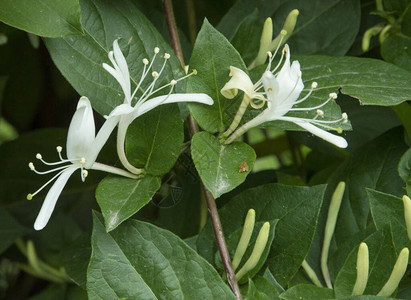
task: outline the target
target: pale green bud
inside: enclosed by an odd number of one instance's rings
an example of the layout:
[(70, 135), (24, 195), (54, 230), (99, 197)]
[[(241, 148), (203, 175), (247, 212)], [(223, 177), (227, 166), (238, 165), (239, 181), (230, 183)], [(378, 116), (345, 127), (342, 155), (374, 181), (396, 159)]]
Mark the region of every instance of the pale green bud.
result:
[(355, 284), (353, 288), (352, 295), (362, 295), (364, 292), (368, 281), (369, 269), (369, 254), (368, 247), (366, 243), (362, 242), (359, 247), (358, 249), (357, 258), (357, 263), (356, 267), (357, 271), (357, 276)]

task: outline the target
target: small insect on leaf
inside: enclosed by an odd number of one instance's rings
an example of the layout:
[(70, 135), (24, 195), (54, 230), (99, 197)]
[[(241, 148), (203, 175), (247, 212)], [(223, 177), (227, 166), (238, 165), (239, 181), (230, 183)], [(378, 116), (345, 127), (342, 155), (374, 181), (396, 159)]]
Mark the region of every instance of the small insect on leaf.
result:
[(249, 170), (249, 168), (246, 162), (247, 161), (243, 161), (240, 166), (239, 171), (239, 173), (248, 172)]

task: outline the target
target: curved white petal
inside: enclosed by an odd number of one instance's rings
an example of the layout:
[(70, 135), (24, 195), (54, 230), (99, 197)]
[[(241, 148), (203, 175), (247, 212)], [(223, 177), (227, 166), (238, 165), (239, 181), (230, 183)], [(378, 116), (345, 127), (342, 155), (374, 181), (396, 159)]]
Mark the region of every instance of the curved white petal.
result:
[(90, 149), (95, 137), (95, 127), (93, 113), (92, 108), (90, 102), (87, 97), (82, 96), (80, 99), (77, 106), (77, 109), (73, 116), (69, 127), (66, 146), (67, 148), (67, 155), (69, 159), (76, 159), (81, 158), (86, 156)]
[(104, 117), (108, 119), (110, 118), (118, 116), (126, 115), (131, 113), (135, 110), (134, 109), (131, 105), (127, 104), (121, 104), (114, 108), (114, 110), (107, 116)]
[(161, 96), (150, 99), (135, 107), (132, 119), (134, 119), (143, 114), (151, 110), (160, 105), (165, 104), (181, 102), (195, 102), (210, 105), (214, 104), (212, 98), (207, 95), (202, 93), (194, 94), (190, 94), (174, 94)]
[(279, 105), (275, 102), (276, 96), (280, 88), (278, 82), (275, 77), (271, 72), (267, 71), (263, 74), (262, 79), (264, 89), (267, 95), (267, 98), (271, 101), (267, 101), (267, 107), (270, 109), (274, 109)]
[(251, 80), (247, 74), (242, 70), (236, 67), (230, 66), (230, 74), (231, 78), (224, 86), (221, 90), (221, 94), (225, 97), (229, 99), (233, 98), (237, 95), (238, 89), (243, 91), (245, 93), (251, 98), (255, 98), (253, 97), (254, 89), (253, 84)]
[(323, 139), (328, 142), (333, 144), (340, 148), (346, 148), (348, 145), (347, 141), (342, 137), (332, 134), (314, 125), (307, 122), (294, 122), (294, 123), (310, 132), (311, 133)]
[(86, 159), (86, 164), (83, 166), (87, 169), (91, 168), (97, 158), (98, 155), (102, 148), (106, 143), (112, 132), (117, 125), (119, 121), (120, 117), (119, 116), (115, 116), (107, 119), (103, 125), (100, 129), (90, 148), (90, 150), (85, 157)]
[(124, 86), (127, 91), (127, 92), (124, 91), (126, 96), (128, 96), (127, 99), (131, 98), (130, 97), (131, 88), (130, 83), (130, 78), (128, 66), (125, 58), (118, 44), (118, 40), (113, 41), (113, 48), (114, 56), (122, 75), (123, 81)]
[(50, 218), (55, 206), (59, 196), (60, 196), (62, 190), (66, 184), (69, 178), (79, 167), (75, 166), (70, 166), (59, 176), (47, 194), (39, 213), (34, 224), (34, 229), (39, 230), (43, 229), (47, 224)]

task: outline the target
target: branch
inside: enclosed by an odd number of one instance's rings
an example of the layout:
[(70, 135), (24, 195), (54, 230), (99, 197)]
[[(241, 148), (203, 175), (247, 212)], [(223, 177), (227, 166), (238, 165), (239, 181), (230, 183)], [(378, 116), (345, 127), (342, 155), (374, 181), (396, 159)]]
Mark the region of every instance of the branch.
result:
[[(218, 246), (223, 265), (226, 272), (227, 280), (231, 289), (238, 300), (242, 299), (240, 292), (231, 263), (221, 224), (216, 205), (215, 200), (211, 193), (205, 187), (201, 180), (201, 186), (206, 200), (210, 215), (214, 232)], [(164, 9), (170, 36), (171, 44), (175, 53), (179, 59), (183, 68), (184, 66), (184, 61), (182, 53), (176, 25), (172, 5), (171, 0), (163, 0)], [(193, 117), (189, 113), (188, 120), (188, 124), (190, 129), (190, 133), (192, 136), (199, 131), (198, 127)]]

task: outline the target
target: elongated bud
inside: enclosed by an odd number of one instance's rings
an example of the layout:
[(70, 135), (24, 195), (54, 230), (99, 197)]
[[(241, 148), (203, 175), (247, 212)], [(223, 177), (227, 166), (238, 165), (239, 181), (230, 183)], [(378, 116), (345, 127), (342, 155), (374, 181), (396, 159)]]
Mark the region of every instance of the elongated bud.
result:
[(255, 211), (254, 209), (250, 209), (247, 214), (244, 225), (241, 237), (237, 246), (232, 263), (233, 270), (235, 271), (240, 263), (245, 252), (248, 246), (254, 228), (255, 220)]
[(364, 292), (368, 281), (369, 269), (369, 254), (368, 247), (366, 243), (362, 242), (359, 247), (357, 255), (357, 263), (356, 267), (357, 271), (357, 276), (355, 284), (353, 288), (352, 295), (362, 295)]
[(380, 33), (379, 38), (379, 40), (381, 44), (385, 41), (388, 36), (388, 31), (391, 29), (392, 25), (388, 25), (384, 27)]
[(265, 222), (261, 228), (254, 246), (252, 253), (247, 261), (235, 276), (236, 280), (240, 280), (245, 274), (253, 269), (257, 265), (266, 246), (268, 239), (270, 228), (270, 224), (269, 222)]
[(409, 240), (411, 241), (411, 200), (408, 196), (404, 195), (402, 199), (403, 199), (404, 212), (404, 216), (406, 225), (407, 232)]
[(382, 26), (381, 25), (377, 25), (375, 26), (370, 28), (364, 33), (362, 41), (362, 50), (365, 52), (367, 52), (369, 48), (371, 38), (374, 36), (378, 35), (381, 31), (382, 30)]
[(266, 60), (267, 56), (267, 51), (270, 51), (270, 45), (272, 41), (273, 29), (272, 24), (272, 20), (271, 18), (267, 18), (264, 24), (262, 34), (260, 40), (260, 46), (259, 51), (256, 58), (254, 62), (254, 66), (258, 66), (263, 64)]
[(398, 286), (399, 283), (405, 273), (406, 270), (408, 265), (409, 255), (409, 249), (404, 247), (401, 251), (393, 268), (393, 270), (387, 282), (386, 283), (377, 295), (377, 296), (386, 297), (390, 297), (394, 292)]
[(293, 9), (288, 15), (285, 22), (281, 32), (280, 33), (272, 42), (270, 46), (270, 48), (272, 51), (286, 42), (287, 40), (292, 34), (295, 28), (297, 21), (299, 13), (299, 9)]
[(333, 235), (340, 207), (344, 192), (345, 188), (345, 182), (340, 182), (337, 186), (332, 196), (329, 208), (328, 215), (325, 227), (324, 237), (321, 258), (321, 267), (324, 279), (326, 283), (328, 288), (332, 288), (327, 262), (328, 262), (328, 256), (331, 239)]

